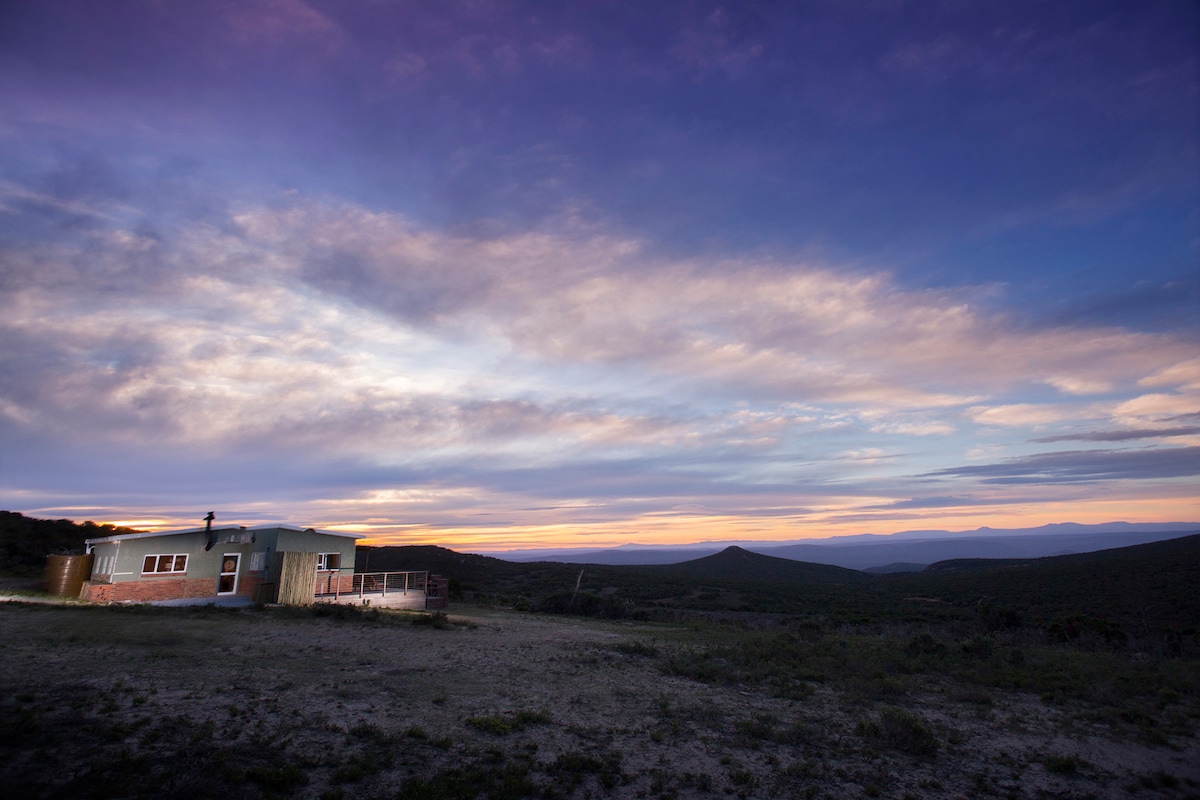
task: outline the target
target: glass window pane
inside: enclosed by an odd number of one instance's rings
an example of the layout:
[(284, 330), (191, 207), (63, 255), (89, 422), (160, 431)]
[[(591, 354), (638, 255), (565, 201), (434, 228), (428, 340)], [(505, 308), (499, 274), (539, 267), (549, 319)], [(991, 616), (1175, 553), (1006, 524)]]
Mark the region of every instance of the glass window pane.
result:
[(174, 571), (178, 572), (182, 572), (186, 570), (186, 563), (187, 555), (176, 555), (174, 558)]
[(142, 572), (145, 573), (155, 572), (156, 556), (146, 556), (144, 560)]
[(326, 569), (332, 570), (339, 569), (340, 565), (340, 554), (336, 553), (331, 553), (325, 555), (326, 561)]
[(157, 572), (170, 572), (172, 565), (172, 558), (169, 556), (161, 556), (159, 559)]

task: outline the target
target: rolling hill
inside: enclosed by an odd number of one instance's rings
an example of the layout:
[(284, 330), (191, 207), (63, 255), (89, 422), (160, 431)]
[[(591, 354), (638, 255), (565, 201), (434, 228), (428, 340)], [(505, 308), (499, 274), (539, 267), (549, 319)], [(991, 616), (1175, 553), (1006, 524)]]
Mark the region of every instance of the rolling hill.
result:
[(540, 598), (572, 593), (578, 580), (582, 592), (619, 600), (652, 614), (655, 609), (685, 609), (821, 616), (830, 619), (858, 620), (975, 618), (982, 607), (1002, 607), (1033, 623), (1076, 616), (1110, 621), (1116, 625), (1195, 637), (1200, 607), (1200, 534), (1099, 552), (1023, 559), (961, 559), (939, 562), (920, 572), (877, 574), (768, 556), (734, 547), (677, 565), (567, 565), (554, 562), (517, 563), (489, 557), (463, 554), (433, 546), (372, 548), (363, 557), (372, 569), (428, 569), (456, 580), (468, 597), (536, 606)]
[(1112, 619), (1128, 626), (1167, 625), (1195, 629), (1200, 619), (1200, 534), (1174, 539), (1088, 553), (1030, 559), (987, 560), (983, 559), (954, 560), (936, 563), (920, 573), (880, 576), (901, 593), (918, 593), (960, 604), (987, 602), (1022, 608), (1041, 618), (1073, 613)]
[(652, 574), (658, 573), (684, 577), (738, 581), (756, 581), (843, 585), (862, 585), (872, 580), (865, 573), (841, 567), (800, 561), (752, 552), (736, 546), (731, 546), (718, 553), (672, 565), (648, 566), (641, 568)]

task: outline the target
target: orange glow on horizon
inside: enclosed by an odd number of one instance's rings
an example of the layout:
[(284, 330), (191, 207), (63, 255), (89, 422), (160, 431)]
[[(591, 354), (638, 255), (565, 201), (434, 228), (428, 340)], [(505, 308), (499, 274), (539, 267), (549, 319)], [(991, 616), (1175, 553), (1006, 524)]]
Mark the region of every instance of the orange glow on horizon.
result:
[[(1144, 523), (1177, 523), (1200, 519), (1200, 503), (1188, 497), (1171, 503), (1162, 500), (1093, 502), (1085, 506), (1071, 503), (1049, 503), (1026, 509), (939, 509), (902, 518), (887, 514), (873, 520), (840, 520), (836, 511), (820, 519), (760, 518), (725, 516), (673, 518), (644, 517), (621, 523), (456, 528), (411, 528), (405, 532), (383, 533), (384, 525), (363, 526), (356, 531), (374, 534), (360, 543), (374, 546), (431, 544), (458, 550), (497, 552), (514, 549), (607, 548), (628, 544), (649, 545), (682, 545), (712, 541), (782, 541), (829, 538), (862, 534), (885, 535), (907, 530), (934, 530), (963, 531), (981, 528), (1006, 529), (1032, 528), (1057, 523), (1099, 524), (1117, 522)], [(356, 529), (351, 524), (341, 529)]]
[[(497, 552), (516, 549), (601, 549), (630, 544), (665, 546), (727, 541), (790, 541), (864, 534), (884, 535), (909, 530), (973, 531), (979, 528), (1008, 529), (1030, 528), (1057, 523), (1096, 524), (1118, 522), (1143, 523), (1177, 523), (1200, 519), (1200, 499), (1189, 497), (1126, 498), (1109, 500), (1031, 502), (1025, 505), (962, 506), (949, 508), (863, 511), (862, 506), (834, 508), (804, 516), (768, 516), (649, 514), (625, 520), (580, 523), (570, 522), (529, 523), (488, 526), (466, 526), (387, 522), (374, 513), (367, 522), (352, 522), (352, 508), (340, 519), (320, 519), (330, 511), (328, 504), (315, 514), (298, 508), (283, 523), (334, 531), (368, 534), (360, 543), (366, 545), (433, 545), (474, 552)], [(155, 515), (138, 516), (135, 511), (105, 522), (116, 526), (154, 532), (203, 527), (191, 512), (186, 516)], [(221, 519), (221, 524), (262, 525), (278, 521), (278, 513), (267, 519)]]

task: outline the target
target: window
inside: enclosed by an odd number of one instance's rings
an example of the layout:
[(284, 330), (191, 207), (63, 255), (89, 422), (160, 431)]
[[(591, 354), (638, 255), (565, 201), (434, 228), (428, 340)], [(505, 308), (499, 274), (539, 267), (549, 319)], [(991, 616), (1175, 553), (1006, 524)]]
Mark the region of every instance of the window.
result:
[(340, 569), (340, 553), (319, 553), (317, 567), (318, 571), (330, 571)]
[(177, 574), (186, 572), (187, 554), (170, 554), (168, 555), (147, 555), (143, 561), (142, 574)]
[(265, 559), (265, 553), (263, 552), (250, 553), (250, 563), (249, 567), (250, 571), (260, 571), (264, 569)]

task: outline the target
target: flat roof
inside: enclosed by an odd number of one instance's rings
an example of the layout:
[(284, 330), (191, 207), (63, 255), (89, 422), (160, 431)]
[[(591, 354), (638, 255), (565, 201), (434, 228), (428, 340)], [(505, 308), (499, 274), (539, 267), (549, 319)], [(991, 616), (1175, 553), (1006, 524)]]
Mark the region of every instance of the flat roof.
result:
[[(212, 532), (249, 530), (251, 531), (276, 529), (297, 532), (311, 531), (318, 534), (356, 539), (366, 538), (369, 534), (325, 530), (284, 524), (265, 524), (253, 526), (227, 525), (215, 525), (211, 528)], [(206, 526), (186, 529), (154, 532), (142, 532), (126, 534), (121, 534), (85, 540), (85, 544), (89, 546), (97, 544), (129, 540), (207, 532)]]

